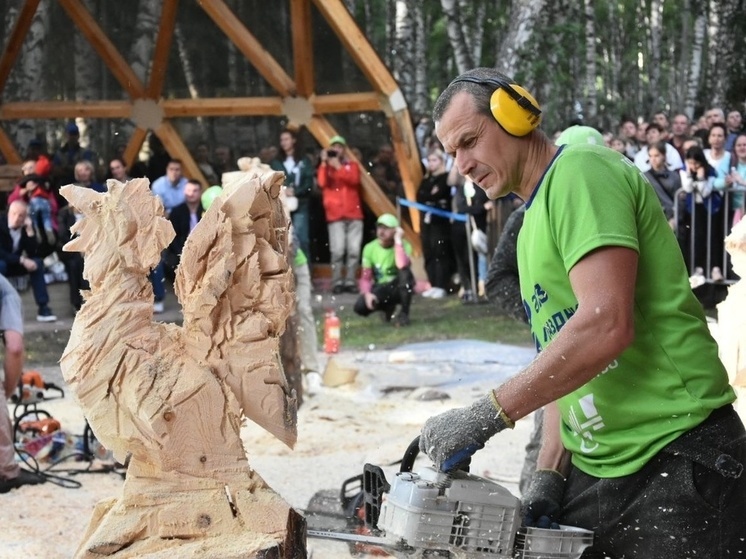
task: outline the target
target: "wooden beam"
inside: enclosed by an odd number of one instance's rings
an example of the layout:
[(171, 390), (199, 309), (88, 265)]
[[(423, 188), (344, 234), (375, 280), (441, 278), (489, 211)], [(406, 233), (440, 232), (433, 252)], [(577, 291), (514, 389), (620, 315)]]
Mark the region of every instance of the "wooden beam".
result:
[(341, 0), (312, 0), (353, 59), (372, 85), (379, 91), (387, 95), (391, 95), (399, 89), (398, 85), (377, 53), (360, 29), (355, 21)]
[(199, 167), (194, 160), (191, 154), (178, 133), (169, 121), (164, 121), (158, 129), (153, 132), (162, 140), (163, 145), (170, 156), (181, 160), (182, 164), (183, 173), (186, 177), (199, 180), (204, 187), (209, 186), (207, 181)]
[(18, 102), (5, 103), (0, 105), (0, 120), (35, 119), (74, 118), (78, 117), (91, 118), (128, 118), (132, 110), (132, 103), (123, 99), (115, 101), (52, 101)]
[(59, 4), (64, 8), (72, 20), (102, 59), (122, 87), (133, 99), (140, 98), (145, 96), (144, 86), (127, 62), (108, 38), (83, 4), (78, 0), (59, 0)]
[(198, 3), (203, 9), (244, 55), (264, 78), (282, 97), (295, 96), (297, 92), (294, 82), (281, 66), (242, 23), (226, 4), (223, 0), (211, 0)]
[(142, 145), (147, 135), (147, 130), (140, 128), (136, 128), (133, 133), (125, 149), (123, 156), (127, 169), (131, 169), (134, 164), (138, 159), (138, 155)]
[(40, 0), (27, 0), (23, 5), (13, 28), (9, 36), (4, 50), (0, 59), (0, 91), (4, 90), (7, 80), (20, 52), (38, 6)]
[[(403, 136), (401, 127), (398, 120), (393, 117), (388, 118), (391, 135), (392, 145), (394, 149), (406, 199), (412, 201), (416, 201), (417, 191), (422, 180), (422, 167), (419, 152), (413, 153), (408, 143)], [(415, 231), (420, 232), (420, 213), (416, 208), (408, 207), (412, 225)]]
[(282, 116), (282, 99), (278, 97), (241, 97), (235, 98), (185, 99), (177, 99), (161, 100), (160, 104), (166, 117), (215, 116), (258, 116), (265, 115)]
[(294, 73), (297, 89), (297, 95), (304, 97), (310, 97), (314, 90), (315, 85), (314, 74), (314, 64), (311, 22), (311, 6), (309, 0), (290, 0), (290, 17), (292, 37), (294, 68)]
[(374, 111), (378, 112), (382, 110), (380, 93), (372, 92), (360, 92), (356, 93), (348, 93), (321, 95), (314, 95), (309, 99), (316, 113), (333, 113)]
[(15, 146), (2, 128), (0, 128), (0, 149), (8, 164), (20, 164), (23, 162), (21, 157), (17, 151)]
[(166, 0), (162, 5), (161, 19), (157, 36), (147, 89), (147, 96), (152, 99), (158, 99), (161, 95), (165, 79), (166, 71), (174, 33), (179, 0)]

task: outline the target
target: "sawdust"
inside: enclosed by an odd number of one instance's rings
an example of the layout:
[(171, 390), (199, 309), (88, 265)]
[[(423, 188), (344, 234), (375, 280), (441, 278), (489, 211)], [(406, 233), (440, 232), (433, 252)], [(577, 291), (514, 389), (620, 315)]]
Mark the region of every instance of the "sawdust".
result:
[[(389, 365), (383, 352), (343, 352), (336, 357), (340, 362), (359, 371), (354, 383), (333, 388), (325, 387), (300, 408), (298, 418), (298, 443), (293, 451), (255, 424), (248, 424), (242, 432), (249, 463), (283, 499), (302, 513), (314, 495), (323, 490), (338, 492), (345, 480), (361, 473), (364, 463), (381, 465), (388, 479), (394, 478), (398, 461), (427, 418), (450, 408), (470, 404), (492, 385), (482, 377), (473, 382), (425, 386), (413, 389), (402, 388), (404, 371), (413, 369), (413, 364)], [(97, 501), (119, 495), (123, 479), (116, 473), (75, 475), (82, 486), (78, 489), (67, 489), (49, 483), (39, 486), (28, 486), (0, 496), (0, 524), (3, 528), (0, 540), (0, 559), (32, 558), (45, 559), (72, 558)], [(531, 418), (518, 423), (515, 429), (498, 434), (473, 458), (472, 472), (496, 480), (515, 494), (525, 447), (533, 422)], [(69, 393), (63, 400), (44, 402), (44, 407), (72, 433), (81, 433), (85, 423), (82, 413)], [(313, 559), (331, 559), (352, 557), (347, 543), (309, 539), (308, 548)], [(42, 369), (45, 380), (64, 384), (58, 367)], [(419, 399), (424, 391), (441, 390), (443, 398), (427, 400)], [(420, 456), (414, 469), (428, 460)], [(320, 354), (322, 365), (327, 357)], [(397, 385), (396, 391), (385, 389)]]

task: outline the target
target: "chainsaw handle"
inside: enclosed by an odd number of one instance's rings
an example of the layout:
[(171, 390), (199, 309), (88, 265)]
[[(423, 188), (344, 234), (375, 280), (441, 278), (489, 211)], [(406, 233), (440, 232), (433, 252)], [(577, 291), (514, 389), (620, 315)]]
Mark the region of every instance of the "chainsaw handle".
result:
[[(469, 447), (459, 452), (447, 462), (447, 469), (441, 469), (445, 472), (453, 470), (461, 470), (468, 473), (470, 468), (471, 456), (484, 445), (477, 448)], [(400, 473), (407, 472), (411, 472), (415, 461), (419, 453), (419, 448), (420, 436), (417, 436), (408, 446), (401, 461)]]
[(402, 459), (400, 468), (400, 472), (411, 472), (414, 464), (414, 462), (419, 453), (419, 446), (420, 436), (417, 436), (409, 445), (406, 450)]

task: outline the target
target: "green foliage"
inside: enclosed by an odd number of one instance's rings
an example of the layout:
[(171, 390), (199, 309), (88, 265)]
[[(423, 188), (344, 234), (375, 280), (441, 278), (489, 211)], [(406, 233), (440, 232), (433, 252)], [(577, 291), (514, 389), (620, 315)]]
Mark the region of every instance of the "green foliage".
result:
[[(494, 305), (489, 303), (475, 304), (462, 304), (455, 295), (441, 299), (427, 299), (416, 296), (410, 312), (411, 324), (406, 327), (398, 327), (382, 321), (380, 317), (381, 313), (376, 313), (366, 318), (355, 314), (350, 305), (341, 306), (335, 310), (342, 323), (341, 339), (343, 349), (368, 349), (372, 343), (378, 349), (391, 348), (410, 343), (451, 339), (470, 339), (519, 345), (531, 346), (531, 338), (528, 326), (500, 314)], [(319, 319), (319, 340), (323, 345), (323, 315)]]

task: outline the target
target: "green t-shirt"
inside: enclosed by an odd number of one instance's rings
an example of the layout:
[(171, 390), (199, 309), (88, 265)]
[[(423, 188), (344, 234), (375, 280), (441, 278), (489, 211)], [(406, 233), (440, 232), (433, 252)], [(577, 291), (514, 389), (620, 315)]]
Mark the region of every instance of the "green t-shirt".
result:
[(602, 246), (623, 246), (639, 253), (634, 312), (635, 337), (633, 343), (600, 374), (583, 386), (557, 401), (562, 415), (561, 436), (565, 448), (572, 452), (573, 465), (595, 477), (617, 477), (634, 473), (667, 444), (705, 419), (712, 410), (734, 401), (735, 396), (706, 323), (702, 307), (691, 291), (680, 248), (665, 218), (655, 193), (638, 169), (620, 153), (599, 146), (575, 145), (562, 148), (546, 171), (527, 206), (524, 223), (518, 239), (518, 251), (521, 292), (538, 352), (548, 345), (579, 306), (569, 280), (569, 270), (588, 253)]
[[(362, 252), (362, 268), (373, 268), (374, 284), (388, 283), (395, 280), (398, 272), (395, 261), (395, 251), (394, 246), (387, 248), (382, 247), (378, 239), (374, 239), (365, 245)], [(411, 257), (412, 251), (411, 245), (408, 241), (403, 240), (402, 244), (406, 254)]]

